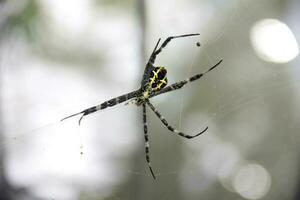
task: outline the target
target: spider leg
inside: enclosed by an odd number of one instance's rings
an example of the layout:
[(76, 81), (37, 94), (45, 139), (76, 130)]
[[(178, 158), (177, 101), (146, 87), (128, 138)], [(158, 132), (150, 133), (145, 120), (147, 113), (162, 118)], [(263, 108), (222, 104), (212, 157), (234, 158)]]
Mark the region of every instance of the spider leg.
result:
[(141, 84), (143, 86), (140, 88), (144, 89), (146, 88), (144, 88), (148, 81), (148, 77), (150, 76), (151, 71), (154, 66), (153, 67), (154, 62), (155, 61), (151, 59), (152, 55), (153, 55), (157, 48), (159, 43), (160, 43), (161, 38), (159, 38), (155, 46), (146, 66), (144, 70), (144, 71)]
[(161, 38), (159, 38), (152, 52), (147, 64), (149, 65), (150, 63), (150, 66), (154, 64), (156, 55), (154, 58), (153, 55), (154, 55), (161, 40)]
[(179, 131), (175, 129), (171, 126), (170, 126), (166, 120), (158, 111), (148, 100), (147, 103), (148, 105), (161, 121), (169, 130), (178, 135), (185, 138), (190, 139), (198, 136), (205, 132), (208, 128), (207, 126), (205, 129), (204, 129), (199, 133), (195, 135), (188, 135)]
[(152, 53), (153, 54), (157, 49), (159, 42), (160, 44), (161, 38), (159, 38)]
[(198, 74), (195, 75), (185, 80), (177, 82), (166, 87), (156, 93), (152, 94), (151, 94), (149, 98), (168, 92), (176, 90), (181, 88), (186, 84), (199, 79), (204, 75), (218, 66), (222, 61), (221, 59), (220, 61), (206, 71), (202, 73)]
[(156, 179), (156, 178), (152, 169), (150, 161), (149, 148), (148, 130), (147, 127), (146, 110), (146, 104), (144, 104), (146, 103), (142, 104), (143, 108), (143, 120), (144, 130), (145, 146), (146, 160), (151, 173), (154, 179)]
[(156, 50), (157, 46), (154, 50), (149, 59), (149, 61), (152, 65), (154, 63), (157, 55), (161, 52), (163, 48), (167, 46), (167, 45), (172, 39), (186, 37), (201, 35), (198, 33), (194, 33), (196, 34), (188, 34), (175, 36), (171, 36), (166, 39), (162, 44), (159, 49)]
[(112, 107), (123, 102), (133, 98), (137, 96), (139, 92), (140, 91), (134, 91), (129, 93), (128, 93), (115, 98), (111, 99), (100, 104), (86, 109), (80, 112), (73, 114), (62, 119), (60, 120), (63, 121), (69, 118), (82, 114), (82, 115), (79, 120), (79, 126), (84, 116), (88, 115), (97, 111), (102, 110), (108, 107)]

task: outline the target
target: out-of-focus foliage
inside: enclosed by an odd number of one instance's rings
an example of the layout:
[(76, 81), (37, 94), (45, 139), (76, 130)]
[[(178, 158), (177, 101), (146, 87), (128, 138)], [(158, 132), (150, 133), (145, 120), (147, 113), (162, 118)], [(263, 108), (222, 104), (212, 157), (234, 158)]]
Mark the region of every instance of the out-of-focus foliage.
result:
[(42, 14), (38, 5), (36, 1), (37, 0), (23, 0), (25, 1), (20, 1), (19, 4), (18, 4), (14, 6), (13, 1), (5, 1), (2, 3), (4, 7), (3, 9), (8, 9), (7, 14), (7, 15), (3, 17), (8, 17), (2, 26), (2, 30), (3, 29), (7, 31), (2, 31), (1, 30), (0, 35), (14, 33), (12, 32), (17, 32), (17, 33), (22, 35), (31, 42), (34, 42), (36, 37), (36, 32), (35, 32), (37, 24), (42, 20)]
[(96, 4), (101, 7), (106, 6), (116, 7), (123, 8), (121, 9), (127, 8), (127, 9), (134, 6), (135, 5), (137, 1), (133, 0), (95, 0)]

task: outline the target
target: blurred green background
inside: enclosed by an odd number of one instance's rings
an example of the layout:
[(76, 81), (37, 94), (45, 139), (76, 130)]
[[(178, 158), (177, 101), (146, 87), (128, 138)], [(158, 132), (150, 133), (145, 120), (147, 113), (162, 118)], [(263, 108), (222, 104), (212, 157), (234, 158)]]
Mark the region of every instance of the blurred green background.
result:
[[(135, 0), (0, 0), (0, 9), (0, 194), (0, 200), (26, 199), (65, 200), (118, 200), (151, 199), (226, 200), (241, 199), (300, 200), (299, 121), (300, 95), (298, 43), (300, 30), (299, 0), (155, 0), (149, 1)], [(206, 133), (192, 140), (186, 140), (172, 134), (164, 127), (156, 116), (148, 109), (148, 126), (152, 166), (158, 178), (153, 181), (145, 160), (142, 118), (142, 109), (131, 103), (110, 108), (86, 117), (79, 128), (77, 118), (59, 122), (61, 118), (138, 88), (147, 59), (159, 38), (190, 33), (200, 33), (199, 37), (182, 38), (172, 41), (157, 58), (156, 64), (167, 67), (169, 84), (204, 71), (221, 59), (224, 63), (201, 79), (179, 90), (153, 98), (152, 102), (171, 124), (184, 132), (192, 134), (208, 126)], [(201, 47), (196, 46), (197, 41), (201, 43)]]

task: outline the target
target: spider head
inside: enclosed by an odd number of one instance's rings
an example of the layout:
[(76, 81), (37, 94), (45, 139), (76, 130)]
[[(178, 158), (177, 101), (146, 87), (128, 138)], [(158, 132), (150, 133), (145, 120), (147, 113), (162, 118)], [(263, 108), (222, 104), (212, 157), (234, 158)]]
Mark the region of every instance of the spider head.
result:
[(156, 92), (160, 90), (166, 86), (167, 84), (167, 71), (164, 67), (160, 66), (156, 67), (154, 67), (150, 74), (149, 83), (149, 89), (153, 91), (154, 92)]

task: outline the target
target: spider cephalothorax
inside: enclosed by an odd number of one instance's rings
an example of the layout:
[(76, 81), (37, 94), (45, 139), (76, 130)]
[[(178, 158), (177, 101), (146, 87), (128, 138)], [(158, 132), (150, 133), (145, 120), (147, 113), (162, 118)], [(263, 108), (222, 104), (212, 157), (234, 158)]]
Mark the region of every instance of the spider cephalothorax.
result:
[(167, 38), (159, 47), (160, 39), (158, 41), (146, 65), (141, 83), (141, 85), (139, 89), (129, 93), (113, 98), (98, 105), (86, 109), (78, 113), (69, 116), (62, 119), (62, 121), (68, 118), (78, 115), (82, 115), (79, 121), (79, 125), (84, 116), (85, 116), (108, 107), (111, 107), (123, 102), (130, 100), (135, 100), (136, 105), (141, 106), (142, 104), (145, 145), (146, 160), (149, 168), (154, 179), (156, 179), (150, 163), (149, 148), (149, 142), (147, 125), (146, 114), (146, 106), (147, 104), (150, 108), (167, 128), (173, 133), (185, 138), (190, 139), (198, 136), (206, 131), (208, 127), (194, 135), (189, 135), (179, 131), (172, 127), (167, 121), (154, 106), (150, 102), (150, 98), (165, 93), (176, 90), (182, 88), (186, 84), (194, 81), (202, 77), (206, 73), (210, 71), (219, 65), (223, 61), (221, 60), (216, 64), (203, 73), (197, 74), (191, 77), (181, 81), (172, 84), (167, 87), (167, 70), (161, 66), (155, 67), (154, 64), (157, 55), (161, 53), (163, 49), (172, 39), (200, 35), (198, 34), (188, 34), (186, 35), (172, 36)]

